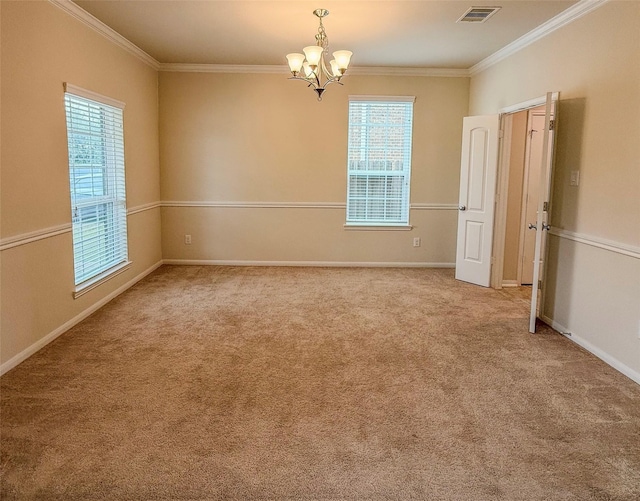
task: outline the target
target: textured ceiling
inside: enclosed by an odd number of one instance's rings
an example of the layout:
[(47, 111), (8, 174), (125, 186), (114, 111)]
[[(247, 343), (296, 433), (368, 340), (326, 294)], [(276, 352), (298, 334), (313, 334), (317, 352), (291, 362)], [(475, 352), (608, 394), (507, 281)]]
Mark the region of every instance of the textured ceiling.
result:
[[(529, 1), (525, 0), (493, 1), (430, 0), (424, 1), (335, 1), (325, 0), (271, 1), (117, 0), (75, 0), (77, 4), (162, 63), (182, 63), (256, 65), (286, 65), (285, 53), (300, 52), (303, 46), (314, 44), (318, 23), (312, 11), (320, 6), (331, 12), (324, 22), (331, 50), (348, 49), (354, 52), (352, 65), (371, 66), (445, 68), (468, 68), (573, 5), (577, 1)], [(470, 6), (502, 6), (500, 11), (483, 24), (464, 24), (455, 22)]]

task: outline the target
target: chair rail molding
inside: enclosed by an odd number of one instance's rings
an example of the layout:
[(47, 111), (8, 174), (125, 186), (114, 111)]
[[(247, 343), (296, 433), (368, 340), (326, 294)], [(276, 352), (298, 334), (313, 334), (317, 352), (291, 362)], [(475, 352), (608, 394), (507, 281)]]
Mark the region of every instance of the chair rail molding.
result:
[(152, 202), (132, 207), (127, 209), (127, 216), (162, 207), (161, 206), (161, 202)]
[[(296, 209), (346, 209), (346, 202), (266, 202), (260, 201), (256, 202), (238, 201), (177, 201), (164, 201), (159, 204), (163, 207), (200, 207), (223, 208), (273, 208)], [(410, 203), (410, 210), (457, 210), (458, 206), (454, 204), (416, 203)]]
[[(72, 222), (62, 224), (8, 237), (0, 240), (0, 251), (6, 250), (23, 245), (71, 232), (72, 230)], [(129, 216), (157, 208), (161, 206), (160, 201), (143, 204), (127, 209), (127, 216)]]
[(20, 234), (0, 240), (0, 251), (7, 250), (19, 246), (71, 232), (72, 230), (72, 223), (66, 223), (64, 224), (58, 225), (26, 233)]
[(613, 252), (637, 259), (640, 259), (640, 247), (634, 246), (592, 236), (552, 227), (549, 231), (550, 234), (559, 238), (566, 239), (605, 250)]

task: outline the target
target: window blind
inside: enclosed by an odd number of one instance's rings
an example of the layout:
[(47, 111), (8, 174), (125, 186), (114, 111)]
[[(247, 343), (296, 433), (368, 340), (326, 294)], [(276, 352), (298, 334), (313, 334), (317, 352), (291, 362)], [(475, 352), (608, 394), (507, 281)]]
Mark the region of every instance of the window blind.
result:
[(126, 216), (126, 202), (123, 127), (123, 112), (121, 108), (69, 92), (68, 86), (65, 96), (72, 218), (75, 284), (79, 285), (128, 260)]
[(386, 97), (382, 98), (350, 97), (349, 109), (348, 153), (347, 224), (362, 224), (393, 225), (408, 224), (409, 214), (409, 197), (411, 162), (413, 103), (413, 98), (400, 98)]

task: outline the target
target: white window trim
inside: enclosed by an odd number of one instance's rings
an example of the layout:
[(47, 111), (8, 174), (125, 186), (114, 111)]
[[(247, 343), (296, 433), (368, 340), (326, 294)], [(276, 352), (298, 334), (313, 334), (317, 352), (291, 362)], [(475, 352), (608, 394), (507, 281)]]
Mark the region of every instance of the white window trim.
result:
[(379, 223), (373, 223), (369, 225), (362, 223), (344, 223), (344, 230), (357, 231), (409, 231), (413, 229), (413, 226), (409, 224), (391, 223), (387, 225)]
[[(407, 190), (407, 223), (395, 223), (391, 222), (387, 223), (373, 222), (369, 223), (361, 221), (345, 222), (344, 227), (345, 230), (367, 231), (385, 231), (396, 230), (405, 231), (412, 230), (413, 226), (410, 224), (411, 212), (411, 205), (410, 201), (411, 193), (411, 180), (412, 168), (410, 168)], [(406, 102), (415, 103), (416, 96), (399, 96), (395, 95), (391, 96), (379, 95), (348, 95), (348, 102)], [(413, 119), (412, 121), (412, 137), (413, 135)], [(347, 177), (350, 171), (347, 168)]]
[(124, 110), (125, 106), (125, 103), (114, 99), (73, 85), (66, 82), (64, 84), (64, 91), (68, 93), (72, 94), (91, 100), (99, 102), (103, 104)]
[[(80, 297), (131, 268), (133, 262), (128, 259), (100, 273), (89, 279), (74, 286), (73, 295), (74, 300)], [(67, 82), (63, 83), (64, 92), (71, 94), (122, 110), (125, 110), (125, 103), (121, 101), (103, 95), (74, 85)], [(124, 210), (127, 215), (127, 209), (125, 205)]]
[(126, 261), (115, 266), (76, 286), (73, 293), (74, 300), (80, 297), (113, 278), (129, 269), (133, 263), (132, 261)]
[(390, 102), (410, 102), (415, 103), (415, 96), (401, 96), (367, 95), (349, 95), (348, 98), (349, 101), (362, 101), (366, 102), (370, 101), (373, 102), (377, 101)]

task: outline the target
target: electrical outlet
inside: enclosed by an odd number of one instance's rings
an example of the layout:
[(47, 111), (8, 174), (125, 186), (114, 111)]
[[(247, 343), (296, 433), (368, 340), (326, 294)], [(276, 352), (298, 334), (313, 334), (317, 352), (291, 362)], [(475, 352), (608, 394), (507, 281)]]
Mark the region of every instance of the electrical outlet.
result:
[(572, 172), (571, 170), (570, 182), (570, 186), (579, 186), (580, 172), (577, 170), (573, 170)]
[(191, 245), (192, 241), (191, 235), (187, 234), (186, 234), (184, 238), (184, 243), (187, 245)]
[(420, 247), (421, 243), (421, 239), (419, 237), (415, 237), (414, 239), (413, 237), (413, 247)]

